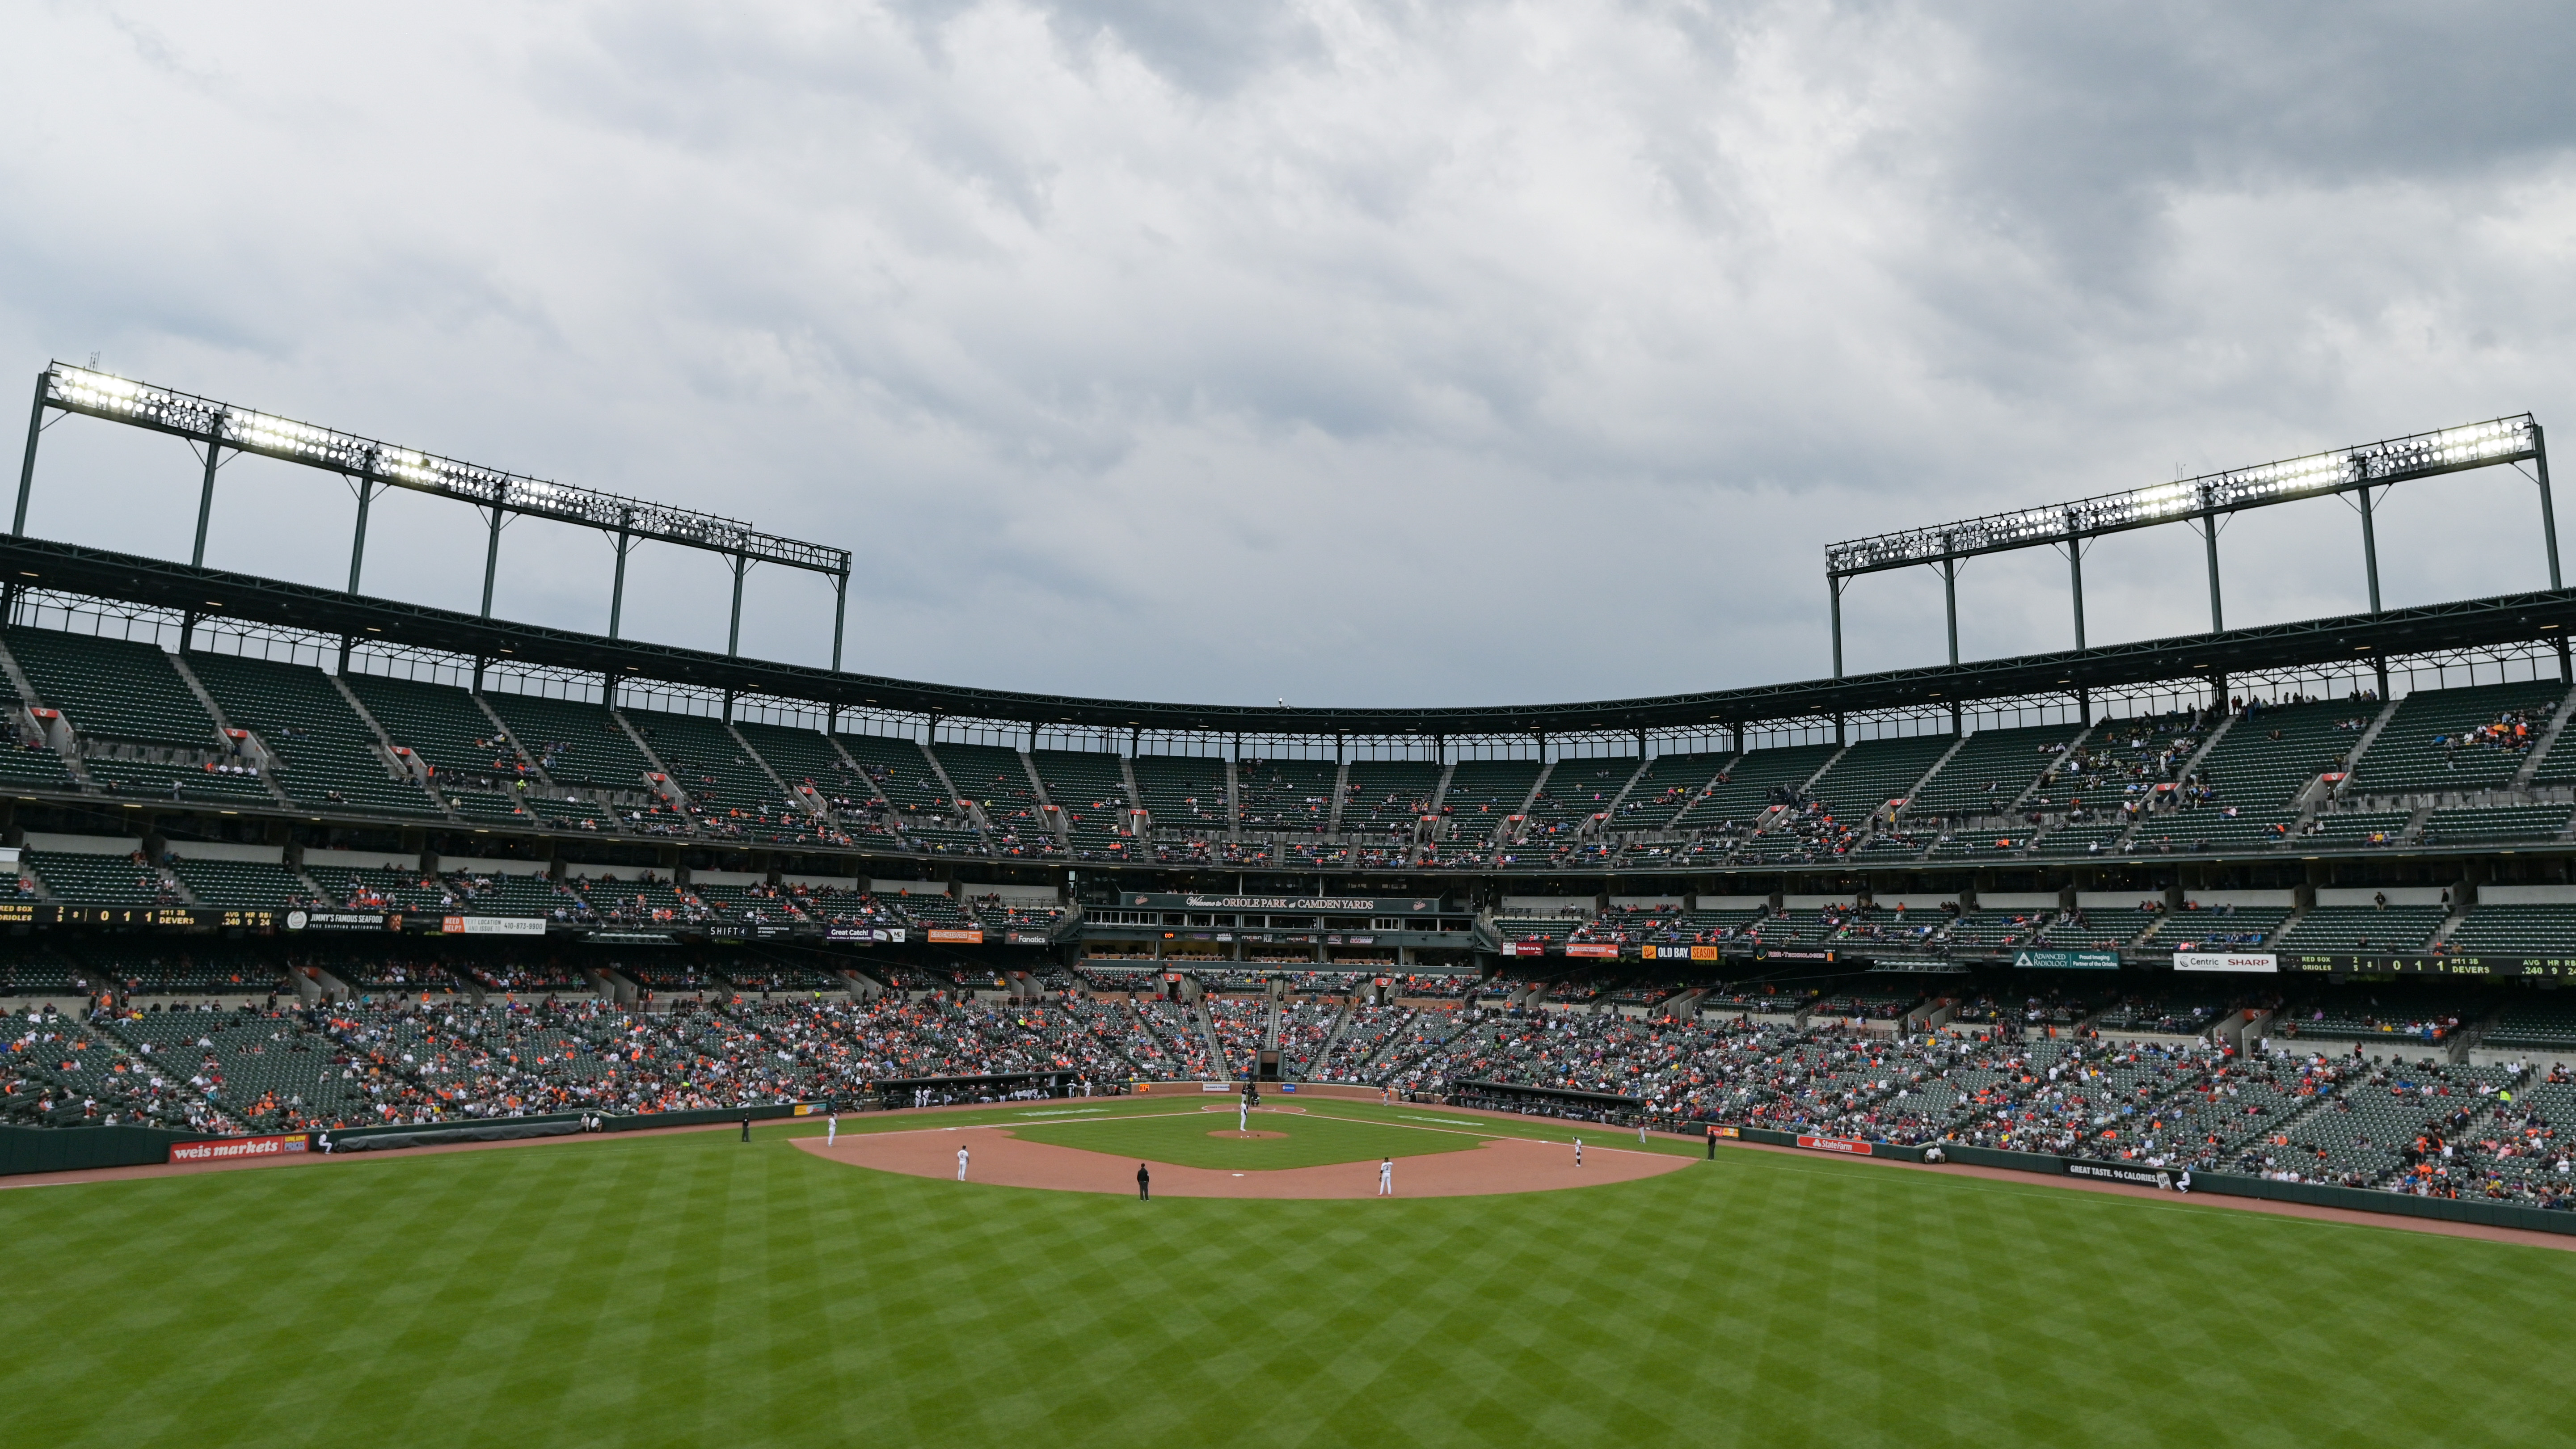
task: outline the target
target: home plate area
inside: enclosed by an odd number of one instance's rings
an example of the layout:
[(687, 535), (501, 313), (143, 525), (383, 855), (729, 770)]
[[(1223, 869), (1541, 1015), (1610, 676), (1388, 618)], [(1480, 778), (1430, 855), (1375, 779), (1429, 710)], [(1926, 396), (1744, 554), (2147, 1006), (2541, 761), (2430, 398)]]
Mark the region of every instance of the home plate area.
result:
[[(978, 1126), (850, 1134), (828, 1147), (818, 1138), (797, 1139), (797, 1148), (832, 1162), (954, 1182), (960, 1146), (971, 1154), (966, 1183), (1134, 1196), (1139, 1161), (1148, 1166), (1154, 1196), (1298, 1199), (1371, 1198), (1378, 1196), (1379, 1156), (1304, 1166), (1198, 1166), (1161, 1160), (1148, 1151), (1126, 1156), (1104, 1140), (1099, 1151), (1019, 1135), (1088, 1136), (1087, 1128), (1132, 1133), (1140, 1119), (1083, 1123), (1079, 1129)], [(1393, 1184), (1396, 1197), (1443, 1197), (1544, 1191), (1634, 1181), (1690, 1166), (1689, 1157), (1588, 1144), (1578, 1167), (1570, 1143), (1441, 1133), (1407, 1134), (1415, 1142), (1440, 1141), (1437, 1150), (1394, 1151)], [(1210, 1133), (1193, 1112), (1160, 1119), (1166, 1129), (1237, 1151), (1260, 1151), (1259, 1143), (1291, 1137), (1291, 1132), (1257, 1129), (1243, 1134), (1230, 1126)]]

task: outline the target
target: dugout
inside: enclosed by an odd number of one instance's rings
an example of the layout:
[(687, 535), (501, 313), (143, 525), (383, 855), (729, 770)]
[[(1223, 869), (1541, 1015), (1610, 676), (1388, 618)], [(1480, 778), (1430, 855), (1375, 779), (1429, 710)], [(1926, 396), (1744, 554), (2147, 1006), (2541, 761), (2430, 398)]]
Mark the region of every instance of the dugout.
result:
[(1449, 1105), (1631, 1126), (1645, 1119), (1647, 1104), (1633, 1098), (1614, 1094), (1476, 1080), (1457, 1082), (1449, 1096)]
[[(1083, 1079), (1079, 1073), (1067, 1070), (979, 1075), (944, 1076), (882, 1081), (874, 1086), (886, 1108), (897, 1109), (915, 1106), (917, 1093), (928, 1092), (924, 1105), (950, 1105), (970, 1102), (1011, 1100), (1016, 1092), (1033, 1091), (1047, 1097), (1063, 1097), (1077, 1088)], [(1094, 1083), (1094, 1092), (1105, 1095), (1121, 1090), (1114, 1082)]]

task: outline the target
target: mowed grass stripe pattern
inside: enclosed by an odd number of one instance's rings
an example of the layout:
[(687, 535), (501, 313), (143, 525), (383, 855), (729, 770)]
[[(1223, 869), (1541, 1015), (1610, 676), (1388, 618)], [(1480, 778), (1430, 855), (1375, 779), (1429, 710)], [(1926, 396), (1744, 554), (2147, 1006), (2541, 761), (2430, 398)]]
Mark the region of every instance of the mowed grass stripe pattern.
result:
[(49, 1445), (476, 1444), (1837, 1444), (2084, 1445), (2553, 1442), (2564, 1432), (2551, 1362), (2576, 1260), (2557, 1252), (1771, 1154), (1731, 1153), (1660, 1178), (1578, 1192), (1398, 1201), (1159, 1201), (966, 1185), (851, 1169), (797, 1152), (777, 1130), (746, 1147), (724, 1133), (600, 1141), (0, 1193), (17, 1352), (0, 1361), (0, 1440)]
[(1008, 1130), (1017, 1138), (1110, 1155), (1216, 1170), (1241, 1171), (1296, 1168), (1475, 1149), (1486, 1138), (1449, 1131), (1422, 1130), (1403, 1123), (1301, 1113), (1257, 1111), (1250, 1116), (1253, 1131), (1282, 1133), (1278, 1138), (1246, 1139), (1210, 1135), (1235, 1131), (1238, 1115), (1191, 1111), (1039, 1125), (1015, 1125)]

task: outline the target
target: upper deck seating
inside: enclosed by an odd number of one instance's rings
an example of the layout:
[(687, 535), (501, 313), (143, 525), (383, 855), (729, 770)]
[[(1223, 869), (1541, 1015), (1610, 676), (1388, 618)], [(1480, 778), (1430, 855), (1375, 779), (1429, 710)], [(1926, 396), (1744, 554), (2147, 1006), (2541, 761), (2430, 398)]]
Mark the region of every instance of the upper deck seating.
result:
[(372, 813), (416, 816), (439, 815), (438, 805), (411, 778), (397, 778), (380, 754), (376, 736), (318, 668), (222, 654), (198, 653), (188, 656), (188, 665), (233, 726), (255, 732), (280, 763), (272, 776), (294, 801), (310, 805), (346, 805)]

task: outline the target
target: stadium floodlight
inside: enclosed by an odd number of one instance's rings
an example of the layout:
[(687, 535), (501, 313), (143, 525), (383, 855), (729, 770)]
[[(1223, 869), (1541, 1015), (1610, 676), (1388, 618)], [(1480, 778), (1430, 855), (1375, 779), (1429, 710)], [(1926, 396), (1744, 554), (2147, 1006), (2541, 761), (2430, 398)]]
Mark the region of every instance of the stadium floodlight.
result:
[[(349, 588), (358, 591), (370, 501), (386, 486), (457, 500), (488, 511), (490, 523), (483, 612), (490, 615), (501, 525), (510, 514), (599, 529), (611, 536), (617, 551), (610, 635), (618, 631), (627, 554), (636, 542), (657, 541), (726, 555), (734, 574), (733, 645), (738, 648), (743, 575), (752, 564), (771, 563), (832, 576), (843, 613), (853, 556), (849, 550), (762, 532), (746, 521), (483, 467), (56, 361), (40, 375), (11, 533), (24, 536), (37, 444), (46, 408), (90, 416), (180, 437), (204, 448), (205, 480), (198, 521), (195, 563), (202, 564), (217, 467), (225, 450), (337, 472), (357, 485), (358, 510)], [(833, 657), (838, 668), (842, 629), (836, 621)]]
[(2526, 414), (2042, 507), (2019, 510), (1833, 544), (1826, 549), (1827, 573), (1841, 577), (2082, 538), (2539, 457), (2542, 437), (2534, 418)]
[(2225, 630), (2216, 539), (2222, 518), (2247, 509), (2334, 495), (2355, 494), (2361, 519), (2365, 569), (2371, 613), (2381, 611), (2373, 511), (2375, 490), (2400, 482), (2497, 465), (2531, 462), (2539, 491), (2550, 586), (2562, 585), (2542, 428), (2526, 413), (2042, 507), (2017, 510), (1831, 544), (1826, 548), (1826, 574), (1831, 599), (1834, 675), (1842, 677), (1841, 596), (1847, 579), (1863, 574), (1928, 564), (1941, 572), (1948, 603), (1951, 660), (1958, 660), (1956, 593), (1957, 566), (1970, 557), (2037, 547), (2063, 547), (2069, 559), (2076, 647), (2085, 648), (2081, 558), (2085, 541), (2102, 535), (2178, 522), (2196, 525), (2205, 542), (2212, 633)]

